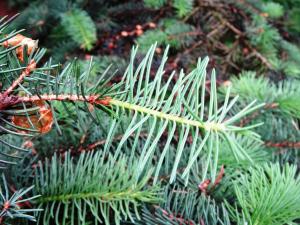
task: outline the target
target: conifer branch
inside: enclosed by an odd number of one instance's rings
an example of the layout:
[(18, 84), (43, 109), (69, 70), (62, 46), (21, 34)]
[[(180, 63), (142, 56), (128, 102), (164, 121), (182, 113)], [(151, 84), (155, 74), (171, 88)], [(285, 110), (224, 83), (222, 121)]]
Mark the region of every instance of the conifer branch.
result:
[(34, 96), (18, 97), (17, 103), (34, 102), (39, 100), (50, 101), (74, 101), (72, 102), (78, 101), (87, 102), (91, 104), (103, 105), (108, 106), (115, 106), (139, 112), (143, 114), (147, 114), (163, 119), (181, 124), (202, 128), (209, 131), (211, 130), (216, 131), (223, 131), (227, 128), (221, 123), (209, 122), (203, 122), (195, 120), (187, 119), (179, 116), (173, 115), (156, 110), (145, 107), (140, 106), (136, 104), (131, 104), (127, 102), (123, 101), (116, 100), (109, 97), (105, 97), (104, 99), (98, 99), (99, 95), (82, 96), (74, 95), (43, 95), (39, 96)]
[(20, 75), (12, 84), (3, 94), (3, 96), (7, 96), (20, 84), (21, 84), (25, 77), (29, 75), (30, 73), (36, 69), (36, 62), (33, 60), (31, 60), (29, 64), (27, 66), (22, 72)]

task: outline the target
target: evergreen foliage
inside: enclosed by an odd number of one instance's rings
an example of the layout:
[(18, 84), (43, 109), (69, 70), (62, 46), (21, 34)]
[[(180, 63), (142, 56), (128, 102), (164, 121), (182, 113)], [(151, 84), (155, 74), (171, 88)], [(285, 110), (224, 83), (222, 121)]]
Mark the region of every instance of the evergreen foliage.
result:
[[(122, 220), (133, 220), (133, 214), (139, 218), (138, 206), (142, 203), (155, 203), (160, 201), (159, 190), (156, 186), (145, 187), (148, 182), (153, 170), (147, 170), (144, 175), (139, 175), (136, 171), (138, 167), (138, 162), (135, 158), (131, 159), (122, 156), (116, 159), (111, 154), (106, 160), (104, 155), (100, 152), (94, 153), (82, 153), (76, 161), (68, 152), (64, 155), (63, 159), (55, 154), (50, 163), (47, 159), (45, 163), (40, 162), (39, 167), (36, 172), (36, 182), (35, 192), (40, 193), (41, 197), (37, 201), (39, 208), (45, 209), (39, 218), (40, 224), (49, 224), (51, 220), (55, 221), (60, 224), (79, 223), (86, 224), (89, 220), (86, 215), (87, 213), (94, 217), (93, 224), (99, 224), (103, 223), (108, 224), (113, 220), (117, 225)], [(114, 214), (113, 218), (110, 213)], [(135, 211), (132, 214), (131, 210)], [(62, 218), (61, 214), (65, 215)]]
[(260, 224), (265, 225), (270, 224), (279, 225), (292, 223), (294, 219), (298, 218), (299, 214), (299, 196), (300, 198), (299, 190), (299, 177), (295, 178), (296, 174), (296, 167), (294, 166), (284, 165), (282, 169), (280, 167), (278, 163), (273, 165), (266, 165), (257, 168), (253, 167), (249, 169), (249, 172), (241, 175), (234, 184), (235, 194), (236, 194), (238, 203), (242, 209), (242, 213), (246, 220), (252, 222), (249, 224)]
[(159, 8), (165, 5), (163, 4), (166, 4), (166, 0), (144, 0), (145, 5), (148, 7)]
[(67, 12), (65, 13), (67, 14), (62, 15), (62, 22), (61, 20), (62, 27), (72, 39), (75, 42), (80, 45), (84, 48), (88, 50), (90, 50), (95, 42), (96, 42), (96, 28), (92, 20), (87, 14), (86, 12), (78, 9)]
[[(0, 165), (3, 173), (0, 194), (0, 224), (78, 225), (83, 224), (131, 225), (184, 224), (240, 225), (298, 224), (300, 219), (299, 155), (300, 81), (297, 12), (300, 8), (299, 1), (264, 0), (210, 1), (177, 0), (111, 1), (45, 1), (35, 0), (30, 5), (24, 0), (10, 0), (11, 4), (25, 8), (19, 17), (4, 17), (0, 21)], [(35, 35), (44, 37), (39, 43), (34, 40)], [(37, 45), (49, 46), (48, 53)], [(132, 47), (129, 55), (128, 46), (136, 43), (139, 47)], [(100, 4), (102, 11), (94, 11)], [(23, 37), (24, 32), (33, 36)], [(126, 14), (133, 20), (127, 21)], [(80, 59), (72, 59), (75, 54)], [(284, 17), (288, 22), (281, 23)]]
[(187, 46), (188, 45), (193, 41), (193, 36), (192, 38), (189, 34), (193, 29), (193, 27), (181, 22), (174, 19), (168, 19), (161, 21), (157, 29), (148, 31), (143, 35), (137, 39), (137, 44), (141, 47), (143, 51), (147, 51), (152, 44), (156, 42), (159, 46), (163, 46), (165, 47), (169, 45), (170, 46), (175, 49), (179, 49), (183, 46)]
[(25, 189), (20, 189), (15, 191), (10, 188), (7, 183), (6, 179), (3, 174), (2, 177), (2, 185), (0, 191), (1, 198), (0, 203), (1, 207), (0, 220), (1, 223), (10, 221), (19, 220), (19, 221), (23, 219), (23, 221), (25, 220), (36, 221), (34, 216), (30, 214), (34, 213), (32, 212), (37, 212), (42, 211), (39, 209), (22, 209), (22, 205), (27, 202), (31, 201), (39, 197), (39, 195), (36, 195), (32, 197), (27, 198), (26, 196), (33, 188), (33, 186), (30, 187)]
[(177, 15), (180, 17), (182, 17), (188, 14), (193, 8), (193, 4), (194, 0), (174, 0), (173, 5), (173, 6), (177, 11)]
[[(224, 76), (231, 73), (238, 73), (244, 70), (255, 69), (261, 72), (275, 72), (283, 76), (289, 76), (299, 78), (300, 70), (294, 53), (300, 50), (298, 37), (299, 29), (299, 1), (266, 0), (262, 1), (254, 0), (225, 1), (225, 0), (199, 2), (191, 0), (175, 0), (167, 1), (163, 0), (125, 1), (126, 2), (97, 0), (87, 1), (67, 0), (58, 1), (50, 0), (46, 2), (39, 0), (34, 0), (29, 6), (26, 1), (8, 0), (13, 5), (24, 7), (24, 11), (13, 27), (19, 29), (26, 27), (31, 36), (44, 36), (42, 44), (49, 48), (54, 61), (59, 62), (68, 60), (78, 53), (98, 55), (118, 55), (123, 54), (117, 49), (128, 49), (128, 45), (139, 44), (144, 53), (156, 41), (161, 48), (171, 44), (173, 50), (171, 54), (174, 58), (174, 62), (170, 62), (170, 67), (193, 67), (197, 64), (196, 59), (200, 51), (202, 57), (209, 55), (215, 55), (215, 60), (221, 62), (220, 73)], [(292, 45), (294, 50), (292, 53), (287, 45)], [(94, 8), (99, 8), (100, 12), (94, 12)], [(183, 55), (182, 51), (189, 53)], [(130, 18), (125, 18), (127, 13)]]
[(263, 6), (263, 11), (269, 15), (267, 16), (269, 16), (274, 19), (278, 18), (284, 15), (284, 11), (283, 6), (277, 3), (271, 2), (269, 2), (264, 5)]
[(261, 76), (256, 77), (254, 72), (245, 72), (241, 74), (239, 78), (231, 78), (232, 86), (232, 93), (237, 94), (248, 101), (256, 99), (269, 104), (273, 104), (274, 107), (279, 108), (279, 112), (283, 112), (298, 118), (299, 118), (300, 106), (298, 100), (300, 96), (299, 88), (299, 81), (290, 81), (286, 80), (275, 84), (269, 81), (270, 80)]
[(137, 224), (144, 224), (151, 225), (164, 223), (165, 224), (172, 224), (176, 225), (185, 224), (197, 224), (199, 220), (200, 223), (216, 225), (217, 224), (225, 224), (223, 225), (231, 224), (230, 222), (229, 215), (224, 205), (219, 206), (212, 200), (208, 197), (200, 196), (196, 191), (187, 189), (188, 190), (175, 189), (175, 188), (165, 193), (164, 199), (168, 199), (168, 201), (159, 205), (155, 206), (155, 210), (154, 217), (152, 212), (149, 211), (149, 209), (144, 209), (143, 212), (144, 223), (142, 222)]

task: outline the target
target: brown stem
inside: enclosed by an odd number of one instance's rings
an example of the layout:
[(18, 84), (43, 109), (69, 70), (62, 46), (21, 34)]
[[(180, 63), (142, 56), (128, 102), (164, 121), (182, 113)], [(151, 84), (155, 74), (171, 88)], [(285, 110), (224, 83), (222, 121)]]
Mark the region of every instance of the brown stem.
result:
[(269, 141), (267, 142), (265, 142), (265, 146), (269, 147), (278, 148), (300, 148), (300, 142), (287, 142), (289, 141), (277, 142), (278, 143)]
[(239, 36), (244, 36), (243, 32), (241, 31), (233, 25), (227, 21), (225, 21), (225, 25), (235, 33)]
[[(255, 56), (265, 65), (270, 69), (272, 69), (272, 66), (268, 60), (259, 52), (253, 47), (245, 40), (244, 41), (245, 45), (251, 50), (254, 55)], [(244, 33), (237, 28), (233, 25), (227, 21), (225, 21), (225, 25), (231, 30), (235, 33), (240, 37), (244, 36)]]
[(270, 69), (274, 68), (273, 67), (265, 57), (255, 49), (249, 44), (246, 41), (245, 43), (247, 46), (260, 61)]
[(195, 7), (191, 12), (191, 13), (188, 14), (183, 20), (183, 22), (187, 22), (192, 16), (198, 12), (201, 8), (198, 6), (199, 7)]
[(41, 100), (48, 101), (78, 101), (87, 102), (93, 104), (105, 105), (109, 105), (110, 97), (106, 97), (103, 99), (99, 99), (99, 95), (82, 96), (80, 95), (67, 95), (69, 94), (63, 95), (56, 95), (54, 94), (48, 95), (44, 94), (46, 95), (34, 96), (32, 96), (18, 97), (18, 102), (16, 103), (27, 102), (33, 102)]
[(33, 60), (31, 60), (31, 61), (27, 66), (22, 72), (20, 75), (12, 84), (3, 94), (3, 96), (7, 96), (23, 81), (25, 77), (29, 75), (32, 71), (36, 69), (36, 62)]
[(177, 34), (171, 35), (168, 36), (169, 41), (171, 39), (173, 39), (186, 36), (198, 36), (203, 34), (202, 32), (198, 31), (193, 31), (189, 32), (185, 32)]
[(179, 213), (175, 214), (174, 215), (171, 211), (170, 213), (166, 210), (162, 208), (159, 206), (155, 206), (155, 208), (161, 210), (161, 212), (171, 220), (183, 225), (195, 225), (195, 224), (192, 220), (186, 219), (181, 215)]
[[(243, 127), (244, 126), (249, 123), (256, 118), (257, 118), (261, 113), (260, 109), (259, 111), (256, 111), (251, 114), (247, 117), (246, 117), (240, 121), (239, 126)], [(269, 103), (264, 106), (264, 109), (274, 109), (280, 106), (279, 105), (278, 103)]]
[[(105, 144), (107, 140), (106, 139), (102, 139), (90, 144), (85, 147), (80, 146), (79, 149), (79, 151), (89, 151), (93, 150), (97, 147), (101, 146)], [(119, 135), (115, 137), (114, 136), (113, 141), (117, 141), (122, 139), (123, 137), (123, 135)], [(148, 135), (148, 133), (146, 132), (141, 132), (139, 136), (140, 137), (147, 137)], [(132, 133), (134, 134), (129, 135), (132, 137), (133, 137), (137, 134)]]
[[(203, 40), (198, 40), (200, 41), (195, 42), (193, 45), (186, 49), (185, 50), (183, 53), (177, 55), (173, 62), (173, 64), (177, 66), (177, 64), (180, 60), (183, 55), (186, 55), (193, 51), (194, 49), (203, 44)], [(222, 24), (207, 34), (206, 37), (209, 38), (213, 36), (215, 34), (221, 29), (225, 26)], [(199, 32), (198, 35), (200, 34)]]

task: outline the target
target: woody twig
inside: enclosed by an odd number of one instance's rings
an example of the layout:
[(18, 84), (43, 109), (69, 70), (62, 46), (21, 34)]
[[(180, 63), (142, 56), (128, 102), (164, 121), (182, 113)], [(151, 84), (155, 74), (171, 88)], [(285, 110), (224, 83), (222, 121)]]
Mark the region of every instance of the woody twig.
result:
[(19, 77), (15, 80), (12, 84), (3, 94), (4, 96), (8, 96), (18, 85), (22, 83), (25, 77), (30, 75), (30, 73), (36, 69), (36, 62), (33, 60), (31, 60), (31, 61), (25, 69), (26, 70), (23, 70)]

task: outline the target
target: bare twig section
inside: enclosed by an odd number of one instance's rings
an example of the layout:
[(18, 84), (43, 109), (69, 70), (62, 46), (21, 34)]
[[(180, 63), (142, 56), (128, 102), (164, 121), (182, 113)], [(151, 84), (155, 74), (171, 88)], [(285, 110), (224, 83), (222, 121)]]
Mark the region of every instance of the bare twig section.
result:
[(81, 96), (83, 95), (57, 95), (53, 94), (51, 95), (46, 95), (34, 96), (18, 97), (18, 103), (24, 102), (34, 102), (39, 100), (50, 101), (74, 101), (72, 102), (78, 101), (87, 102), (91, 104), (108, 105), (111, 99), (110, 97), (105, 97), (101, 99), (99, 95)]
[(200, 10), (200, 9), (199, 5), (198, 7), (195, 7), (191, 12), (191, 13), (186, 16), (183, 20), (183, 22), (187, 22), (190, 18)]
[(266, 66), (270, 69), (274, 68), (273, 67), (269, 61), (260, 53), (250, 45), (246, 42), (245, 43), (250, 50), (251, 50), (253, 55), (257, 57), (255, 58), (257, 58)]
[(265, 142), (265, 146), (275, 148), (300, 148), (300, 141), (298, 142), (291, 142), (287, 141), (279, 142), (275, 142), (267, 141), (269, 142)]
[(253, 113), (249, 116), (247, 117), (246, 117), (240, 121), (239, 126), (243, 127), (247, 124), (249, 123), (256, 118), (261, 114), (261, 111), (257, 111)]
[(244, 33), (237, 28), (233, 25), (227, 21), (225, 21), (225, 25), (235, 33), (239, 36), (244, 36)]
[(168, 36), (168, 39), (172, 39), (180, 37), (191, 36), (198, 36), (204, 34), (200, 31), (196, 31), (198, 30), (195, 31), (185, 32), (177, 34), (171, 35)]

